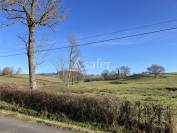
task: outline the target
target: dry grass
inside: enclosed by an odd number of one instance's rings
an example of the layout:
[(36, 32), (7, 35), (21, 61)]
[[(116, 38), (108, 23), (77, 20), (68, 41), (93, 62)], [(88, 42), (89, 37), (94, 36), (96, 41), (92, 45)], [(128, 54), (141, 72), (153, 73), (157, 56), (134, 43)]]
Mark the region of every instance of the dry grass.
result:
[(84, 122), (89, 122), (98, 123), (105, 126), (102, 127), (109, 131), (113, 132), (122, 127), (129, 131), (133, 131), (137, 133), (141, 133), (144, 132), (148, 133), (153, 132), (151, 133), (161, 132), (172, 133), (173, 120), (172, 119), (173, 115), (170, 107), (166, 106), (159, 105), (153, 104), (141, 104), (141, 102), (137, 102), (133, 104), (126, 100), (118, 98), (105, 97), (85, 96), (69, 94), (58, 94), (50, 93), (43, 91), (44, 92), (38, 91), (29, 91), (5, 88), (0, 88), (0, 100), (5, 101), (9, 103), (14, 104), (27, 109), (27, 114), (32, 112), (28, 110), (34, 110), (37, 116), (44, 116), (50, 119), (58, 120), (62, 118), (71, 119), (75, 121)]

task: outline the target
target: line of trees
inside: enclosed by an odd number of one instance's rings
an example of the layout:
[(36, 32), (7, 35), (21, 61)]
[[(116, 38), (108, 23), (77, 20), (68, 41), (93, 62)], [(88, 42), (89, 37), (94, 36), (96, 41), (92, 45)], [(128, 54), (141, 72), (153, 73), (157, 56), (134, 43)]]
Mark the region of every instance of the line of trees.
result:
[[(93, 81), (109, 80), (116, 80), (123, 79), (127, 77), (131, 76), (131, 71), (130, 67), (126, 66), (122, 66), (115, 71), (104, 70), (101, 74), (102, 75), (87, 75), (84, 81), (86, 82)], [(151, 66), (147, 68), (147, 71), (140, 74), (137, 74), (141, 76), (142, 75), (154, 75), (154, 77), (160, 76), (164, 74), (165, 72), (165, 68), (163, 66), (155, 64), (152, 64)]]
[(131, 70), (130, 69), (128, 66), (121, 66), (121, 67), (117, 69), (117, 71), (108, 72), (110, 71), (108, 70), (104, 70), (101, 74), (102, 78), (105, 80), (114, 80), (122, 78), (125, 78), (130, 75)]

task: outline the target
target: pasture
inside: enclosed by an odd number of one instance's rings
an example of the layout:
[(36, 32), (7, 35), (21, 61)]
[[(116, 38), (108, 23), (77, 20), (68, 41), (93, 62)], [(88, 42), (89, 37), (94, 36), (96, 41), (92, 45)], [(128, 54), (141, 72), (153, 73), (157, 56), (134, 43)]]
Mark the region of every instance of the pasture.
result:
[[(49, 91), (60, 93), (72, 93), (84, 95), (108, 96), (115, 97), (122, 97), (127, 99), (133, 102), (138, 100), (144, 102), (152, 102), (177, 106), (177, 75), (175, 74), (165, 74), (164, 76), (158, 77), (157, 78), (152, 76), (140, 76), (130, 77), (126, 79), (122, 80), (104, 81), (103, 81), (81, 82), (72, 86), (69, 87), (65, 86), (63, 82), (56, 77), (48, 76), (39, 76), (37, 77), (38, 81), (39, 89)], [(6, 76), (0, 76), (0, 84), (1, 86), (5, 85), (12, 86), (16, 86), (20, 88), (27, 88), (28, 84), (28, 79), (26, 75), (17, 75), (12, 77)]]

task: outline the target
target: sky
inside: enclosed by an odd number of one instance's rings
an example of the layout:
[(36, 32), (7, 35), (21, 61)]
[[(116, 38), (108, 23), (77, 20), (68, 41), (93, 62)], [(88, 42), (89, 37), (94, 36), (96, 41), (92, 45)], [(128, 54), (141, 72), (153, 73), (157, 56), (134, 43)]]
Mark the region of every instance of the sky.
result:
[[(36, 38), (35, 45), (41, 44), (45, 48), (57, 48), (69, 45), (67, 39), (69, 34), (73, 34), (79, 44), (83, 44), (98, 41), (141, 33), (163, 29), (177, 26), (177, 0), (76, 0), (63, 0), (62, 10), (63, 8), (65, 11), (65, 19), (59, 22), (54, 31), (46, 28), (38, 28), (35, 35)], [(107, 42), (94, 44), (84, 47), (80, 47), (81, 59), (85, 64), (86, 72), (90, 74), (96, 74), (100, 73), (105, 69), (109, 69), (111, 72), (121, 66), (129, 66), (132, 73), (144, 72), (152, 64), (158, 64), (164, 66), (167, 72), (177, 72), (177, 51), (177, 30), (174, 30), (148, 35), (116, 40)], [(0, 69), (6, 66), (9, 66), (15, 69), (22, 67), (24, 73), (28, 73), (27, 55), (23, 55), (5, 58), (1, 56), (19, 53), (23, 53), (24, 43), (19, 39), (19, 35), (25, 37), (27, 34), (25, 25), (18, 23), (2, 29), (0, 29)], [(69, 53), (68, 49), (63, 49), (61, 50), (56, 50), (41, 54), (39, 58), (45, 57), (43, 64), (37, 67), (37, 73), (48, 73), (55, 72), (55, 65), (61, 56), (65, 58), (65, 62), (67, 62)], [(135, 27), (157, 23), (168, 21), (168, 23), (139, 28), (137, 30)], [(0, 22), (4, 22), (4, 15), (0, 13)], [(114, 34), (110, 34), (115, 31), (119, 31)]]

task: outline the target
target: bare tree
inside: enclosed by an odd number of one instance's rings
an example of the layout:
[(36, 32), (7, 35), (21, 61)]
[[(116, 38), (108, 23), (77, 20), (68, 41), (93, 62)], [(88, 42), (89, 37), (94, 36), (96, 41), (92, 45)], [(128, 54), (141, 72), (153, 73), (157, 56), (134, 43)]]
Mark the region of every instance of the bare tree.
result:
[[(69, 35), (69, 36), (68, 40), (70, 45), (69, 54), (69, 67), (68, 80), (68, 84), (69, 86), (71, 82), (72, 86), (74, 82), (74, 76), (84, 73), (82, 72), (85, 71), (83, 62), (80, 59), (80, 52), (78, 47), (77, 42), (74, 36), (75, 35)], [(75, 77), (76, 79), (78, 78), (76, 77)]]
[(101, 77), (102, 76), (104, 80), (108, 80), (109, 78), (109, 73), (111, 73), (107, 70), (105, 70), (101, 73)]
[(63, 56), (61, 56), (63, 55), (59, 56), (56, 63), (54, 63), (54, 66), (56, 70), (56, 72), (59, 78), (63, 80), (65, 83), (64, 76), (65, 78), (64, 74), (65, 62), (65, 61)]
[(121, 77), (125, 78), (126, 77), (130, 74), (130, 68), (127, 66), (124, 66), (120, 67), (119, 71), (121, 75)]
[[(35, 59), (35, 65), (36, 69), (43, 64), (44, 64), (44, 61), (45, 63), (47, 56), (48, 58), (49, 53), (50, 52), (46, 50), (53, 48), (52, 47), (52, 46), (48, 41), (47, 37), (43, 37), (45, 38), (38, 43), (36, 43), (36, 47), (35, 54), (36, 52)], [(26, 39), (25, 34), (21, 35), (18, 35), (18, 37), (22, 42), (25, 47), (26, 52), (28, 52), (28, 43), (25, 39), (25, 37)]]
[(162, 66), (155, 64), (151, 65), (148, 69), (147, 67), (148, 72), (155, 75), (155, 77), (156, 77), (161, 74), (165, 72), (165, 68)]
[(2, 70), (0, 66), (0, 76), (2, 74)]
[(17, 76), (18, 75), (22, 73), (22, 69), (23, 68), (19, 67), (16, 72)]
[(58, 8), (61, 4), (61, 1), (59, 0), (0, 0), (0, 10), (6, 13), (7, 15), (7, 19), (16, 22), (20, 22), (23, 24), (27, 26), (28, 30), (29, 34), (28, 32), (27, 50), (29, 69), (29, 79), (30, 89), (33, 90), (37, 89), (36, 79), (35, 74), (35, 65), (34, 56), (35, 50), (34, 52), (35, 36), (35, 32), (37, 27), (42, 26), (46, 26), (50, 28), (51, 28), (55, 25), (58, 20), (62, 18), (62, 15), (58, 12)]
[[(50, 51), (46, 51), (49, 49), (52, 49), (53, 46), (48, 42), (48, 39), (44, 39), (44, 40), (39, 42), (39, 45), (38, 43), (35, 51), (36, 53), (35, 59), (36, 59), (35, 63), (36, 65), (36, 69), (37, 69), (42, 65), (44, 64), (47, 59), (47, 58), (50, 54)], [(45, 38), (47, 38), (46, 36)]]

